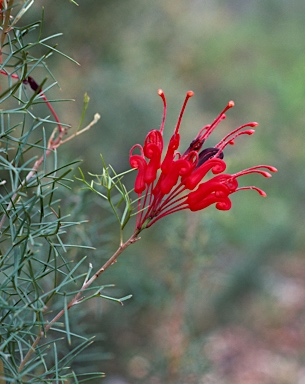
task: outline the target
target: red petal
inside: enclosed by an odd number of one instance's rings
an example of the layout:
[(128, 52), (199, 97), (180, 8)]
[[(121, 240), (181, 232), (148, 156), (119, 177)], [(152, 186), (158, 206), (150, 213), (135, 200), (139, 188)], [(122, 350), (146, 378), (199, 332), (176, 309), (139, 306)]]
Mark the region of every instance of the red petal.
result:
[(133, 155), (131, 156), (130, 157), (130, 164), (132, 168), (138, 169), (138, 173), (135, 181), (134, 188), (135, 192), (139, 194), (143, 192), (146, 188), (145, 183), (145, 177), (147, 166), (146, 160), (140, 155)]
[(171, 168), (169, 173), (165, 175), (160, 184), (160, 189), (163, 195), (164, 194), (168, 194), (175, 185), (177, 184), (179, 176), (182, 176), (190, 173), (194, 165), (189, 161), (185, 159), (179, 159), (177, 160), (172, 162)]
[(145, 183), (150, 184), (155, 180), (157, 176), (157, 172), (161, 165), (161, 158), (163, 147), (163, 137), (159, 131), (154, 130), (149, 133), (146, 138), (144, 146), (144, 155), (150, 160), (148, 164), (145, 176)]
[(199, 187), (194, 191), (189, 193), (186, 201), (191, 211), (195, 211), (203, 209), (212, 204), (216, 202), (216, 208), (222, 210), (227, 210), (231, 208), (231, 202), (228, 196), (232, 193), (236, 191), (238, 187), (238, 183), (236, 179), (232, 178), (232, 175), (228, 174), (219, 175), (199, 185)]
[(215, 174), (217, 174), (223, 172), (226, 168), (226, 163), (222, 160), (217, 158), (213, 158), (208, 160), (199, 167), (194, 170), (191, 174), (184, 178), (182, 178), (182, 182), (186, 187), (187, 189), (192, 190), (196, 187), (210, 170)]
[(166, 174), (170, 172), (172, 163), (174, 158), (176, 149), (179, 147), (180, 141), (180, 135), (178, 134), (174, 134), (171, 138), (169, 143), (166, 155), (163, 161), (161, 166), (162, 172), (166, 173)]

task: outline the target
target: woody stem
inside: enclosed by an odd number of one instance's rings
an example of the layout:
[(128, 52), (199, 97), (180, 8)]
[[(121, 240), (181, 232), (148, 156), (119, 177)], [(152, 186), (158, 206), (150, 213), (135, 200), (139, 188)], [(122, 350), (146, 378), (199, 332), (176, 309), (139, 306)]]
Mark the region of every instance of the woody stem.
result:
[(106, 262), (90, 279), (85, 281), (82, 286), (78, 292), (71, 300), (66, 307), (59, 311), (47, 325), (45, 326), (44, 331), (40, 331), (37, 336), (23, 360), (22, 360), (18, 369), (18, 372), (21, 372), (24, 367), (29, 360), (31, 356), (35, 351), (37, 346), (42, 338), (50, 329), (64, 314), (64, 313), (75, 305), (80, 303), (84, 300), (81, 296), (84, 291), (89, 288), (96, 279), (107, 269), (114, 264), (121, 253), (126, 250), (126, 248), (140, 239), (138, 236), (141, 230), (136, 230), (132, 235), (126, 242), (121, 244), (115, 252)]

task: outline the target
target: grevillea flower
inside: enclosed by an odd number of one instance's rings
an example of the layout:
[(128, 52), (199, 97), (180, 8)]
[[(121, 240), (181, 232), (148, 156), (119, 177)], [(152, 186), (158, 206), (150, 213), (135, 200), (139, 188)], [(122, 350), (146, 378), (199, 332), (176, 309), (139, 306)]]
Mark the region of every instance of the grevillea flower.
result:
[(184, 153), (179, 153), (180, 136), (179, 131), (182, 119), (188, 100), (195, 94), (191, 91), (187, 92), (174, 132), (169, 142), (164, 158), (162, 160), (162, 154), (164, 145), (163, 134), (166, 117), (166, 99), (164, 93), (161, 89), (157, 91), (163, 102), (163, 116), (160, 129), (150, 131), (146, 137), (144, 145), (136, 144), (130, 149), (130, 164), (132, 168), (137, 169), (137, 176), (135, 182), (134, 189), (138, 196), (137, 229), (139, 230), (150, 227), (155, 222), (163, 217), (178, 211), (186, 209), (193, 211), (199, 211), (213, 204), (220, 210), (229, 210), (232, 204), (229, 196), (233, 193), (243, 190), (256, 190), (261, 196), (266, 196), (265, 192), (255, 186), (239, 186), (238, 181), (241, 176), (251, 174), (259, 174), (267, 178), (271, 177), (270, 172), (277, 172), (276, 168), (266, 165), (259, 165), (245, 169), (235, 174), (224, 173), (226, 167), (223, 151), (227, 145), (233, 145), (236, 138), (242, 135), (253, 135), (254, 129), (258, 124), (254, 122), (247, 123), (235, 129), (227, 135), (217, 144), (213, 147), (202, 149), (202, 146), (218, 125), (226, 117), (225, 113), (235, 105), (231, 100), (224, 109), (212, 123), (203, 127)]

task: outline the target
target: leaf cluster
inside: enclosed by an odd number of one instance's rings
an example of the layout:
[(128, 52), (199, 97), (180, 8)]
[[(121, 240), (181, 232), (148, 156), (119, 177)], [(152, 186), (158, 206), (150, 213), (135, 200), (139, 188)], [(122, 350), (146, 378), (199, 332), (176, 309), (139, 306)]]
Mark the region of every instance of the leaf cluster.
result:
[(89, 173), (89, 175), (95, 179), (87, 181), (83, 172), (79, 167), (80, 177), (76, 178), (85, 185), (84, 189), (89, 190), (95, 193), (108, 203), (120, 227), (121, 239), (123, 235), (123, 231), (129, 220), (132, 217), (135, 203), (130, 196), (131, 192), (127, 190), (126, 186), (122, 182), (123, 177), (127, 174), (133, 171), (133, 169), (117, 174), (111, 165), (107, 165), (102, 155), (101, 154), (102, 166), (102, 174), (95, 174)]
[[(57, 85), (55, 77), (49, 69), (47, 63), (48, 58), (55, 53), (65, 57), (52, 42), (59, 34), (43, 37), (43, 12), (40, 20), (19, 27), (22, 18), (35, 2), (31, 0), (15, 5), (13, 0), (1, 2), (0, 59), (0, 75), (2, 80), (0, 119), (0, 340), (0, 383), (64, 383), (82, 383), (104, 375), (100, 372), (76, 372), (72, 364), (79, 355), (93, 343), (93, 337), (74, 333), (70, 328), (70, 323), (77, 321), (86, 321), (85, 314), (74, 312), (72, 321), (66, 309), (63, 323), (57, 321), (50, 328), (49, 321), (61, 308), (67, 309), (68, 298), (75, 294), (92, 269), (85, 261), (86, 257), (80, 253), (93, 247), (82, 244), (73, 233), (74, 227), (84, 225), (85, 220), (75, 220), (71, 214), (62, 213), (61, 198), (71, 192), (71, 172), (77, 161), (63, 163), (58, 154), (61, 135), (68, 125), (59, 122), (51, 104), (65, 100), (47, 100), (45, 94)], [(110, 285), (89, 288), (95, 292), (85, 299), (97, 296), (122, 302), (125, 298), (115, 299), (101, 292)], [(37, 90), (29, 86), (29, 76), (44, 79), (37, 82)], [(53, 332), (45, 336), (49, 328)], [(77, 259), (72, 259), (71, 254)]]

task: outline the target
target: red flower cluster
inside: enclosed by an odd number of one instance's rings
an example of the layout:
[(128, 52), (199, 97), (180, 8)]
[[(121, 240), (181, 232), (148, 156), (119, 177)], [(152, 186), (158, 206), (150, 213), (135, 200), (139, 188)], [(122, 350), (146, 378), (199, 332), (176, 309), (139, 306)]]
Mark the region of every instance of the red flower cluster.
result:
[[(185, 152), (181, 154), (177, 151), (180, 143), (180, 137), (179, 130), (183, 114), (188, 100), (194, 95), (193, 91), (188, 91), (174, 132), (169, 142), (165, 158), (161, 160), (164, 145), (163, 138), (163, 133), (166, 117), (166, 99), (163, 91), (159, 89), (158, 93), (163, 101), (164, 109), (162, 122), (159, 130), (153, 130), (148, 133), (143, 146), (136, 144), (130, 150), (130, 166), (138, 170), (134, 188), (138, 196), (138, 210), (136, 228), (141, 229), (148, 228), (158, 220), (165, 216), (184, 209), (195, 211), (201, 210), (213, 204), (220, 210), (228, 210), (232, 207), (229, 195), (237, 191), (251, 189), (256, 190), (261, 196), (266, 196), (265, 192), (254, 186), (238, 187), (238, 177), (248, 174), (256, 173), (268, 178), (272, 175), (266, 171), (277, 172), (275, 167), (264, 165), (254, 166), (234, 174), (223, 173), (226, 168), (223, 151), (228, 144), (232, 145), (237, 137), (245, 134), (252, 135), (257, 124), (253, 122), (245, 124), (237, 128), (227, 135), (214, 147), (201, 150), (204, 143), (225, 116), (226, 111), (235, 106), (232, 100), (211, 124), (203, 127)], [(210, 170), (214, 175), (207, 180), (203, 181)], [(135, 149), (139, 149), (139, 154), (134, 153)]]

